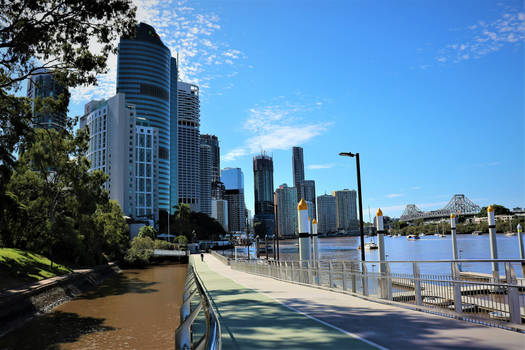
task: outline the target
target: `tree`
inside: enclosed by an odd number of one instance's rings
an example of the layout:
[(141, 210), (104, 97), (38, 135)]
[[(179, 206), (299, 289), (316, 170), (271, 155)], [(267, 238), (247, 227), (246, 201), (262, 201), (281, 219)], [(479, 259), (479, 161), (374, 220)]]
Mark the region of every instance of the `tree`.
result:
[[(497, 215), (508, 215), (512, 214), (511, 210), (501, 205), (493, 204), (492, 206), (494, 210), (494, 214)], [(476, 216), (481, 217), (487, 217), (487, 207), (482, 207), (479, 214)]]
[(102, 233), (103, 241), (102, 250), (108, 261), (120, 260), (129, 245), (129, 228), (127, 224), (122, 211), (117, 201), (111, 200), (106, 203), (100, 204), (97, 208), (94, 220), (98, 231)]
[(44, 69), (52, 73), (60, 84), (66, 88), (64, 97), (57, 98), (48, 98), (41, 101), (32, 101), (35, 109), (47, 107), (59, 112), (67, 112), (67, 88), (85, 84), (95, 84), (97, 74), (106, 72), (108, 54), (117, 50), (116, 42), (119, 36), (132, 36), (135, 28), (135, 9), (130, 0), (85, 1), (81, 0), (11, 0), (0, 2), (0, 210), (12, 210), (6, 207), (10, 202), (5, 190), (15, 164), (13, 153), (20, 150), (21, 142), (32, 143), (30, 138), (32, 131), (30, 127), (32, 115), (31, 105), (27, 98), (17, 96), (23, 81), (32, 75), (44, 74)]
[(149, 237), (153, 240), (155, 240), (157, 236), (157, 231), (151, 226), (142, 226), (139, 231), (138, 236), (143, 238), (145, 237)]
[(130, 247), (127, 251), (123, 261), (131, 265), (137, 265), (141, 266), (149, 264), (150, 260), (153, 256), (154, 245), (154, 241), (149, 237), (135, 237), (131, 243)]

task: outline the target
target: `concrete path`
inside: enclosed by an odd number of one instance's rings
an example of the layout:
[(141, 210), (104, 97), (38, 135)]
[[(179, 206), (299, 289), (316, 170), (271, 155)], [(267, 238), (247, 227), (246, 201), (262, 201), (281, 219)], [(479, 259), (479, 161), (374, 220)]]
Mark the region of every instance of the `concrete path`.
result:
[[(327, 349), (350, 349), (372, 345), (392, 349), (525, 349), (525, 334), (470, 323), (370, 301), (344, 294), (290, 283), (233, 270), (211, 255), (206, 253), (204, 264), (199, 261), (197, 265), (207, 287), (210, 291), (223, 317), (221, 323), (223, 334), (231, 331), (230, 324), (244, 325), (256, 321), (253, 334), (247, 332), (242, 335), (248, 339), (257, 333), (258, 339), (254, 345), (259, 348), (275, 348), (274, 345), (265, 347), (266, 339), (278, 334), (282, 341), (299, 340), (304, 341), (301, 349), (322, 349), (319, 345), (331, 341)], [(302, 323), (307, 316), (310, 321), (306, 327)], [(348, 343), (338, 339), (337, 334), (341, 337), (348, 339)], [(276, 301), (282, 304), (280, 308), (275, 305)], [(357, 341), (355, 337), (360, 337), (364, 342)], [(237, 347), (225, 347), (224, 349), (234, 349)], [(274, 314), (274, 309), (280, 310)]]
[(194, 265), (218, 311), (222, 334), (222, 349), (226, 350), (235, 349), (292, 349), (324, 349), (328, 350), (343, 349), (378, 349), (363, 341), (316, 321), (283, 305), (270, 297), (241, 285), (209, 268), (208, 263), (216, 267), (220, 263), (210, 255), (206, 255), (205, 262), (201, 263), (200, 258), (194, 259)]

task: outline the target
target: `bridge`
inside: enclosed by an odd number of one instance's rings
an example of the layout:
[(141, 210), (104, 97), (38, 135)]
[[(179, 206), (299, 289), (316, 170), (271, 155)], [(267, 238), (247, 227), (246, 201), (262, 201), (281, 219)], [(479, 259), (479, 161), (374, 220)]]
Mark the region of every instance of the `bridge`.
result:
[(414, 204), (408, 204), (400, 217), (400, 221), (412, 221), (418, 219), (448, 218), (451, 214), (455, 214), (456, 216), (465, 215), (474, 215), (480, 212), (480, 207), (469, 199), (463, 194), (455, 194), (445, 207), (441, 209), (425, 212), (421, 210)]
[[(511, 265), (525, 261), (502, 261), (508, 272), (496, 283), (486, 276), (488, 283), (474, 275), (450, 278), (446, 274), (438, 276), (420, 273), (425, 270), (424, 263), (410, 262), (413, 272), (380, 274), (371, 267), (378, 262), (325, 261), (311, 262), (233, 261), (218, 255), (205, 254), (204, 261), (192, 255), (181, 315), (183, 322), (176, 332), (176, 349), (419, 349), (523, 349), (525, 342), (525, 327), (521, 324), (525, 316), (523, 308), (515, 304), (515, 297), (524, 302), (523, 294), (517, 294), (525, 285), (517, 281)], [(485, 300), (486, 309), (474, 310), (475, 296)], [(387, 262), (387, 271), (398, 270), (403, 268)], [(458, 262), (440, 262), (448, 266), (457, 266)]]

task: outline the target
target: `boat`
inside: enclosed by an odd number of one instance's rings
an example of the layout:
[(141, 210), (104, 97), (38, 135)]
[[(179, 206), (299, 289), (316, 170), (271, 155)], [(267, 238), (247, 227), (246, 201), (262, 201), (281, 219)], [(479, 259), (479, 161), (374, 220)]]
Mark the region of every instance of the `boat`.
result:
[(510, 236), (508, 237), (513, 236), (514, 236), (518, 233), (514, 232), (507, 232), (506, 231), (505, 236)]
[(401, 234), (397, 234), (396, 237), (401, 237)]
[(424, 237), (425, 235), (425, 233), (421, 233), (420, 232), (419, 237)]
[(447, 236), (444, 234), (441, 234), (437, 235), (441, 238), (443, 238)]
[(411, 234), (412, 235), (407, 235), (407, 240), (415, 240), (419, 239), (419, 236)]
[(478, 236), (476, 235), (480, 235), (484, 234), (480, 231), (473, 231), (472, 234), (473, 235)]
[[(378, 249), (378, 247), (376, 243), (372, 242), (368, 242), (363, 246), (365, 246), (365, 250), (369, 250)], [(361, 246), (360, 246), (356, 249), (361, 249)]]

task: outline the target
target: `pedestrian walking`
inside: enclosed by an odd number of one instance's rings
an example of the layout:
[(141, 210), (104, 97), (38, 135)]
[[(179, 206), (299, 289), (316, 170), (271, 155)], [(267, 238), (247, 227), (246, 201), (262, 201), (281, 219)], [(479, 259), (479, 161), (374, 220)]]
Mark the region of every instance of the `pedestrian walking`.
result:
[(202, 253), (200, 254), (201, 258), (202, 263), (204, 260), (204, 254)]

